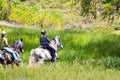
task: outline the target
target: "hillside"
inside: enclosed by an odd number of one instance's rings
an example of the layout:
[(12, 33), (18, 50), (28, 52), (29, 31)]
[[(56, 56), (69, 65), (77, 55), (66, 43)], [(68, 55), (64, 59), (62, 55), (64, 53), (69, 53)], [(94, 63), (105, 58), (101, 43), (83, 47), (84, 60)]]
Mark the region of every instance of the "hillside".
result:
[[(67, 0), (63, 1), (55, 0), (23, 0), (25, 1), (19, 0), (15, 0), (10, 2), (10, 14), (6, 13), (7, 12), (9, 11), (7, 7), (7, 4), (5, 2), (1, 5), (5, 5), (3, 7), (5, 7), (5, 13), (8, 14), (5, 16), (9, 15), (7, 21), (11, 23), (17, 23), (15, 24), (25, 25), (34, 26), (42, 28), (62, 29), (67, 29), (65, 30), (74, 29), (93, 29), (101, 27), (103, 28), (110, 27), (110, 25), (108, 25), (108, 23), (107, 19), (103, 19), (101, 15), (101, 10), (103, 10), (104, 12), (103, 7), (106, 5), (104, 4), (103, 4), (98, 1), (96, 5), (97, 9), (96, 10), (97, 14), (97, 18), (96, 19), (92, 19), (92, 16), (81, 16), (82, 10), (80, 5), (80, 1), (79, 0), (76, 4), (76, 0)], [(113, 23), (111, 28), (113, 28), (118, 25), (119, 25), (119, 18), (116, 18)], [(105, 8), (106, 10), (104, 11), (109, 11), (109, 8)], [(6, 8), (5, 6), (6, 4)], [(4, 8), (3, 9), (4, 12)]]

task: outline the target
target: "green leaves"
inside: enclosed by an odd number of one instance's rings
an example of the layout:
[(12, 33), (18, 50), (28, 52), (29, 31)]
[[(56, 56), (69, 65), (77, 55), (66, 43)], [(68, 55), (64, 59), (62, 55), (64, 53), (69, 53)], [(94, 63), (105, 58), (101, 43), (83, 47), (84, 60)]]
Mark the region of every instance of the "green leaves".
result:
[[(63, 28), (63, 26), (66, 26), (66, 23), (71, 21), (76, 17), (80, 16), (81, 18), (80, 14), (84, 17), (88, 19), (89, 21), (93, 22), (93, 19), (99, 18), (103, 17), (102, 18), (109, 20), (107, 21), (112, 23), (114, 21), (115, 17), (118, 17), (120, 13), (120, 0), (85, 0), (60, 0), (56, 1), (52, 0), (34, 0), (36, 1), (31, 0), (27, 0), (24, 2), (19, 1), (21, 0), (15, 0), (10, 2), (9, 0), (0, 0), (0, 20), (8, 20), (14, 22), (20, 23), (21, 24), (34, 25), (47, 27), (51, 26), (52, 27)], [(76, 21), (78, 20), (72, 22), (77, 22), (80, 20)]]
[(113, 15), (114, 13), (114, 7), (110, 5), (112, 4), (107, 4), (104, 6), (104, 10), (102, 12), (102, 17), (105, 18)]
[[(119, 11), (120, 7), (120, 0), (102, 0), (101, 3), (98, 2), (100, 1), (92, 0), (81, 0), (81, 6), (80, 4), (81, 8), (82, 12), (81, 11), (82, 16), (93, 16), (95, 19), (97, 17), (97, 13), (95, 12), (97, 12), (97, 8), (100, 7), (102, 11), (101, 12), (102, 19), (103, 17), (104, 19), (107, 18), (108, 19), (108, 23), (113, 23), (113, 22), (115, 18), (115, 16), (119, 16), (120, 9)], [(97, 6), (97, 4), (101, 4), (103, 5), (101, 6)]]
[(8, 20), (8, 16), (10, 15), (10, 1), (8, 0), (0, 0), (0, 20)]
[(114, 3), (112, 4), (117, 3), (120, 1), (118, 0), (103, 0), (101, 1), (105, 4), (110, 3)]

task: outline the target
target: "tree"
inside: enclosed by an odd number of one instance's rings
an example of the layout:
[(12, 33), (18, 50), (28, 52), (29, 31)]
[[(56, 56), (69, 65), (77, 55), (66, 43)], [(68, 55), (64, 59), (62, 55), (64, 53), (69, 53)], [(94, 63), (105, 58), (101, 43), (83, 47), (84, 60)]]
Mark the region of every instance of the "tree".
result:
[(118, 17), (120, 14), (120, 0), (99, 0), (100, 1), (96, 0), (81, 0), (81, 6), (80, 4), (81, 10), (81, 15), (85, 17), (87, 16), (93, 18), (91, 19), (95, 19), (97, 16), (97, 12), (96, 14), (97, 10), (97, 6), (95, 5), (100, 4), (99, 2), (101, 1), (101, 5), (102, 4), (104, 8), (102, 10), (102, 14), (101, 15), (103, 19), (107, 19), (106, 18), (108, 19), (108, 23), (112, 24), (116, 16)]
[(81, 0), (81, 6), (80, 4), (81, 8), (81, 15), (84, 16), (93, 16), (91, 17), (96, 18), (96, 1), (94, 0)]
[(8, 20), (8, 18), (10, 14), (11, 11), (10, 0), (0, 0), (0, 20)]
[(107, 18), (108, 19), (108, 23), (112, 24), (116, 16), (118, 17), (120, 14), (119, 9), (120, 11), (120, 0), (104, 0), (102, 1), (105, 6), (104, 7), (104, 11), (103, 9), (102, 16), (103, 18)]

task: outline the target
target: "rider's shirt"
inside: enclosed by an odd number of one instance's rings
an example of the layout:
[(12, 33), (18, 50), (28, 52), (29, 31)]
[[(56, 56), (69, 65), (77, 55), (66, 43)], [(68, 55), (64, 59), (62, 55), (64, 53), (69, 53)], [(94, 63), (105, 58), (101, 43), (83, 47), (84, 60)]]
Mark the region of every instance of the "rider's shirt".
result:
[(49, 41), (46, 35), (42, 35), (40, 38), (40, 43), (42, 46), (46, 46), (49, 45)]
[(14, 61), (19, 61), (19, 59), (17, 55), (15, 54), (18, 54), (13, 51), (15, 50), (11, 50), (13, 49), (9, 47), (8, 42), (6, 37), (2, 37), (4, 38), (1, 38), (0, 45), (1, 49), (4, 50), (13, 57)]
[(1, 38), (0, 46), (1, 48), (5, 47), (9, 47), (8, 42), (6, 37), (2, 37), (4, 38)]

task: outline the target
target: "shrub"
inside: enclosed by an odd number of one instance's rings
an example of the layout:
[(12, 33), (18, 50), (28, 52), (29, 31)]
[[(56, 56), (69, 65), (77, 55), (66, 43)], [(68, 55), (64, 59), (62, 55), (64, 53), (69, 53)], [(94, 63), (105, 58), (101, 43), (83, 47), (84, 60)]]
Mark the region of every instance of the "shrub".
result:
[(100, 64), (106, 67), (107, 68), (115, 68), (120, 69), (120, 58), (118, 57), (108, 57), (104, 58), (100, 60)]
[(0, 20), (8, 20), (8, 16), (9, 16), (11, 11), (9, 10), (11, 10), (10, 7), (10, 2), (8, 0), (8, 2), (5, 0), (0, 0)]

